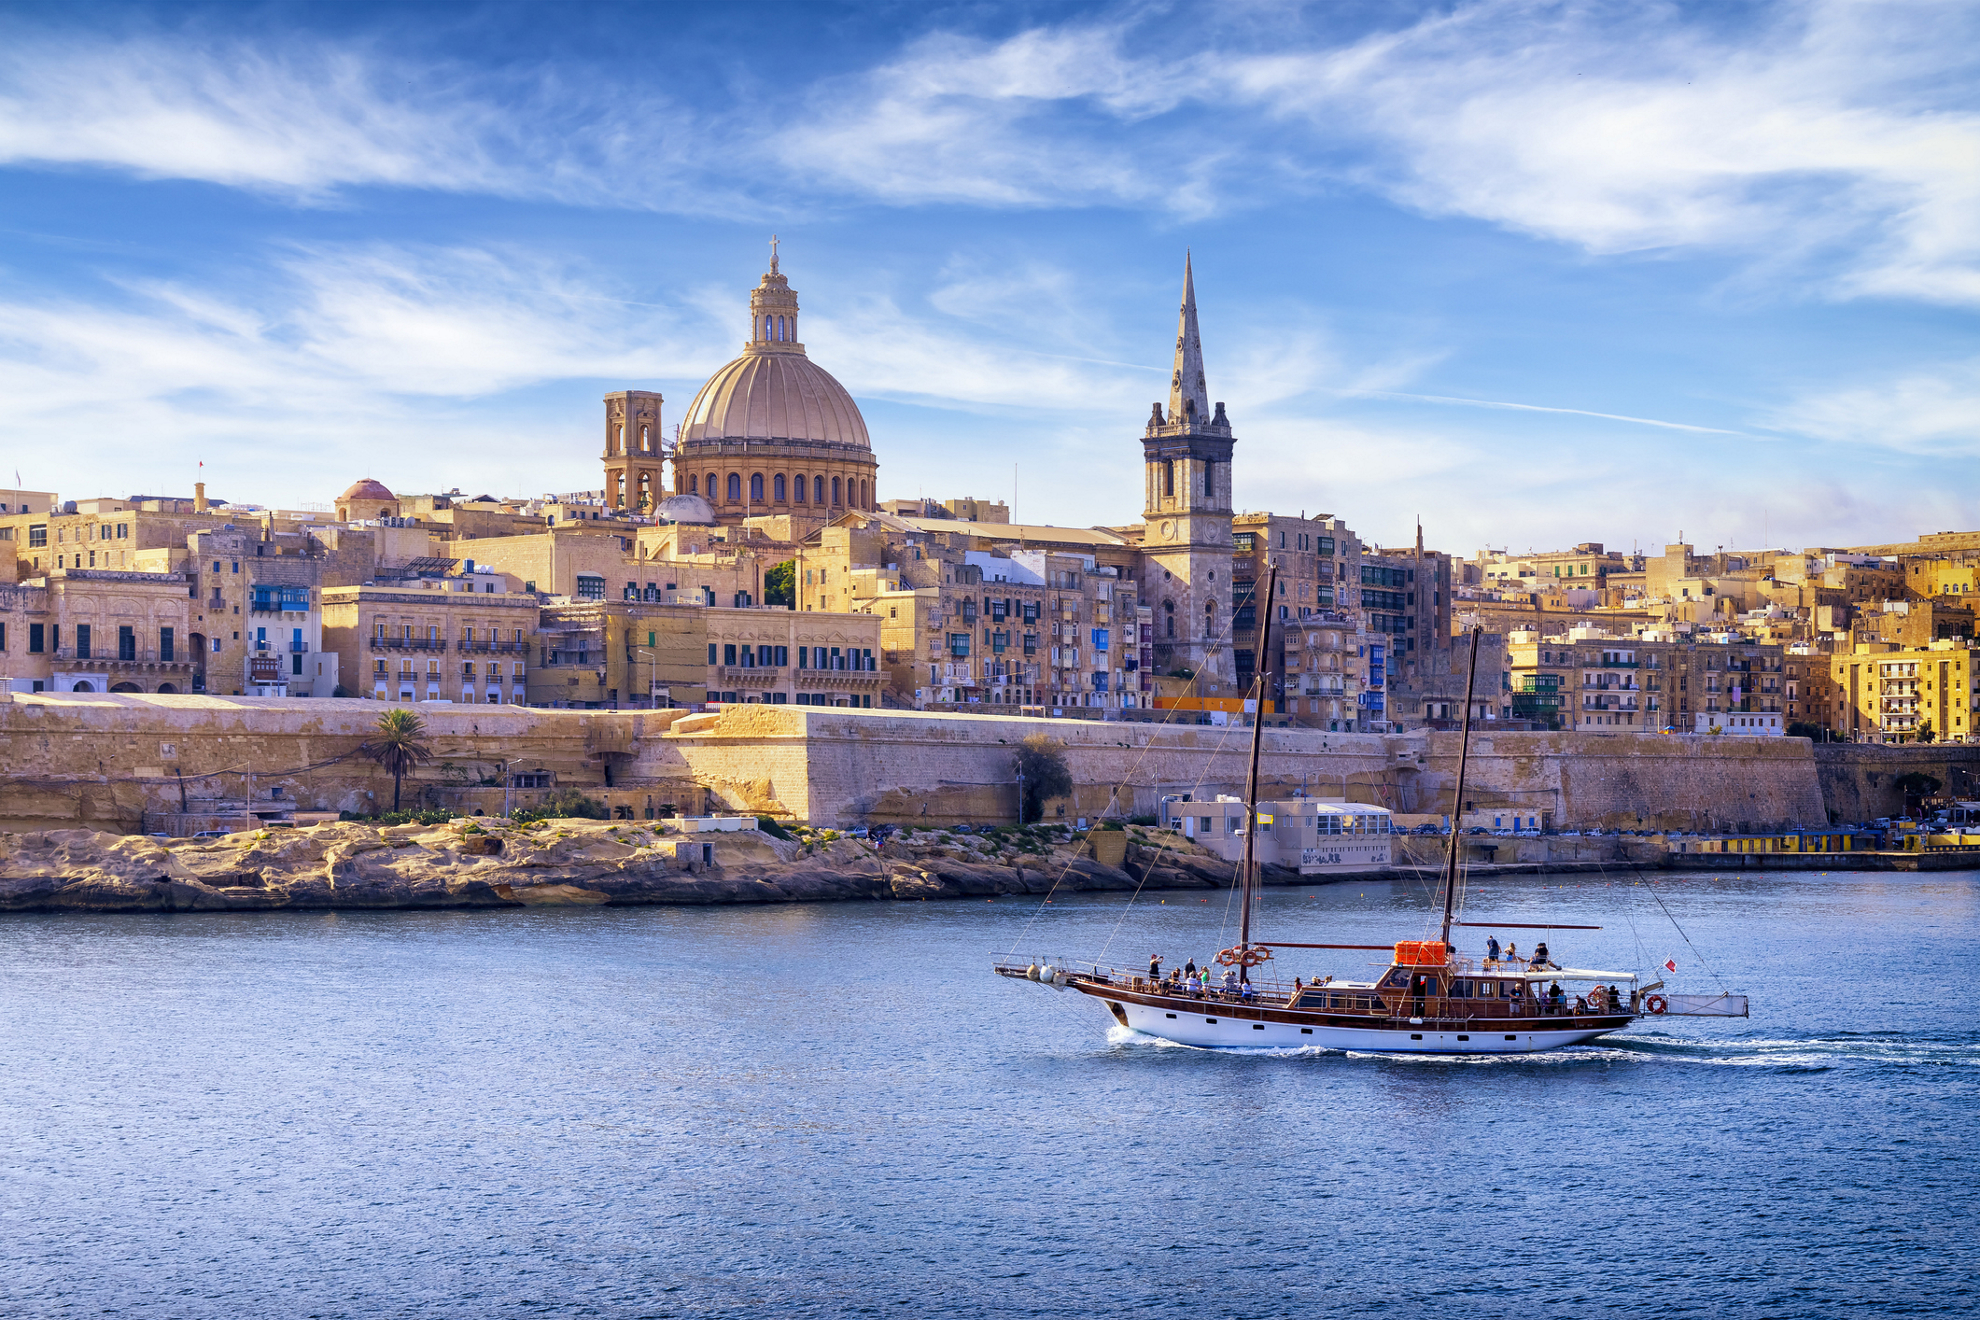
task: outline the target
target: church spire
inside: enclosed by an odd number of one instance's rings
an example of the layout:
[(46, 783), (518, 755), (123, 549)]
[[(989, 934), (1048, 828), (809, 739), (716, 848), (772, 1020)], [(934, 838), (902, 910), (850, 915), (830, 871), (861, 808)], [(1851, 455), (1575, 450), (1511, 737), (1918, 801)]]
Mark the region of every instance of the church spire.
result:
[(1201, 426), (1210, 422), (1211, 416), (1203, 365), (1190, 255), (1186, 250), (1185, 272), (1168, 419), (1171, 424)]

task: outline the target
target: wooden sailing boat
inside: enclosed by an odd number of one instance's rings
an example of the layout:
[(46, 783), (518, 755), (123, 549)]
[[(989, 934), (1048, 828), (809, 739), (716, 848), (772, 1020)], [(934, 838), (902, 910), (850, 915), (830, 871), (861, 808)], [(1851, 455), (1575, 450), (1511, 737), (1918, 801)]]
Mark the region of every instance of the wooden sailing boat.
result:
[[(1253, 940), (1251, 924), (1260, 881), (1255, 849), (1265, 684), (1260, 670), (1245, 795), (1248, 822), (1240, 867), (1239, 941), (1216, 956), (1224, 974), (1187, 979), (1152, 962), (1146, 973), (1083, 963), (1082, 968), (1006, 960), (996, 966), (998, 974), (1076, 991), (1101, 1001), (1120, 1026), (1180, 1044), (1217, 1048), (1319, 1047), (1359, 1051), (1510, 1055), (1587, 1043), (1648, 1015), (1747, 1016), (1745, 996), (1661, 996), (1661, 980), (1644, 986), (1636, 973), (1563, 967), (1549, 961), (1484, 958), (1460, 954), (1450, 939), (1453, 926), (1502, 930), (1596, 930), (1599, 926), (1457, 920), (1461, 806), (1464, 799), (1480, 628), (1473, 628), (1450, 842), (1442, 874), (1440, 932), (1436, 940), (1401, 940), (1388, 945)], [(1290, 985), (1259, 974), (1278, 949), (1378, 951), (1391, 955), (1383, 972), (1369, 981), (1327, 978), (1308, 984), (1295, 977)], [(1272, 612), (1263, 610), (1260, 655), (1268, 654)], [(1276, 567), (1268, 568), (1265, 601), (1275, 600)]]

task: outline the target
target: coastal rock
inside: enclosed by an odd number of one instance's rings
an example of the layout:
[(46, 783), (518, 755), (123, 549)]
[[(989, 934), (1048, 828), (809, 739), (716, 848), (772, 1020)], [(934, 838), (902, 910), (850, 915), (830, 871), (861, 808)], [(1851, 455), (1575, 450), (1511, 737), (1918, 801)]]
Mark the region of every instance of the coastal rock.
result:
[(501, 820), (459, 818), (443, 824), (384, 827), (358, 822), (245, 831), (213, 839), (163, 840), (72, 829), (0, 835), (0, 911), (219, 911), (767, 903), (980, 898), (1088, 891), (1130, 891), (1143, 884), (1225, 884), (1229, 866), (1190, 846), (1131, 850), (1127, 869), (1109, 866), (1061, 846), (929, 833), (877, 849), (865, 840), (828, 836), (780, 837), (755, 829), (687, 834), (667, 833), (659, 823), (552, 819), (521, 827)]

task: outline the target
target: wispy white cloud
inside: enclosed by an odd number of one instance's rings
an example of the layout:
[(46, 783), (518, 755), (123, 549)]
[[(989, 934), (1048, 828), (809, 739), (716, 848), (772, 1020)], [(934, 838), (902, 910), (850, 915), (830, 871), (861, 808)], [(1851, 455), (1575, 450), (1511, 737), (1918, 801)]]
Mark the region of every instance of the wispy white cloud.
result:
[[(481, 407), (533, 387), (585, 378), (642, 383), (669, 373), (711, 371), (716, 364), (713, 329), (690, 309), (645, 307), (617, 298), (608, 280), (522, 252), (374, 246), (294, 250), (224, 294), (163, 281), (126, 285), (120, 297), (0, 298), (0, 431), (33, 437), (45, 453), (89, 453), (93, 475), (125, 483), (171, 454), (203, 453), (212, 464), (233, 459), (233, 470), (266, 472), (268, 454), (281, 454), (281, 480), (308, 481), (321, 461), (346, 470), (356, 454), (386, 459), (422, 480), (456, 479), (464, 460), (478, 471), (505, 465), (549, 483), (562, 449), (521, 406)], [(567, 454), (587, 469), (592, 415), (588, 411), (553, 421), (556, 433), (584, 436)]]
[(1789, 0), (1728, 16), (1657, 5), (1479, 0), (1402, 26), (1345, 38), (1291, 24), (1211, 23), (1201, 49), (1170, 49), (1160, 20), (1138, 13), (1038, 26), (1001, 40), (938, 32), (883, 55), (869, 70), (771, 89), (753, 86), (691, 113), (645, 85), (573, 78), (554, 66), (501, 73), (405, 58), (375, 46), (304, 39), (217, 42), (164, 36), (95, 42), (13, 26), (0, 46), (0, 163), (94, 167), (210, 182), (317, 201), (366, 185), (553, 198), (588, 205), (756, 214), (842, 199), (1000, 208), (1130, 205), (1184, 217), (1232, 211), (1321, 186), (1367, 187), (1431, 214), (1473, 217), (1601, 254), (1656, 250), (1724, 250), (1805, 281), (1815, 268), (1829, 294), (1980, 303), (1980, 11), (1960, 3)]
[(1771, 428), (1843, 444), (1863, 446), (1906, 454), (1980, 457), (1980, 359), (1922, 368), (1883, 381), (1809, 393), (1765, 415), (1762, 423)]

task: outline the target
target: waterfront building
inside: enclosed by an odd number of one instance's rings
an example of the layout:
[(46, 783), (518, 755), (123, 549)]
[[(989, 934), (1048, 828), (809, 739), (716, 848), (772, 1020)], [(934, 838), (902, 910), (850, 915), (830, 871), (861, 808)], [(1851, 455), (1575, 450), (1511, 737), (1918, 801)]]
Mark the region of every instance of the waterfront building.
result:
[(1729, 638), (1710, 640), (1664, 636), (1618, 637), (1590, 627), (1576, 627), (1563, 636), (1545, 637), (1529, 629), (1508, 636), (1508, 714), (1546, 728), (1592, 732), (1712, 732), (1732, 716), (1775, 716), (1742, 731), (1758, 734), (1780, 733), (1785, 693), (1784, 648)]
[(1974, 652), (1969, 639), (1948, 639), (1920, 648), (1898, 648), (1863, 645), (1829, 658), (1835, 705), (1831, 730), (1853, 740), (1894, 743), (1946, 740), (1966, 741), (1974, 736), (1980, 716), (1980, 668), (1973, 663)]
[(533, 594), (508, 592), (499, 576), (491, 574), (437, 575), (321, 589), (323, 647), (336, 655), (346, 693), (390, 701), (444, 700), (475, 704), (523, 704), (526, 700), (531, 656), (539, 635), (538, 598)]

